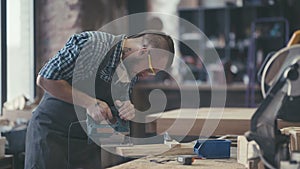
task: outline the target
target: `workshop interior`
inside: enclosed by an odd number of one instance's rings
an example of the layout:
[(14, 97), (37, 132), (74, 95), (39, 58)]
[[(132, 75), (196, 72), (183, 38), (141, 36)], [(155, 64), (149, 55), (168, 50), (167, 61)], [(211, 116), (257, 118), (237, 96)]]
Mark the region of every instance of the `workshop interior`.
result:
[(72, 34), (88, 31), (110, 31), (117, 34), (126, 31), (130, 34), (133, 28), (138, 32), (153, 30), (164, 32), (174, 38), (175, 58), (171, 67), (167, 72), (161, 71), (155, 75), (140, 79), (134, 85), (129, 99), (136, 109), (136, 121), (128, 121), (120, 118), (118, 108), (111, 107), (112, 114), (115, 118), (115, 123), (99, 123), (87, 115), (82, 125), (86, 127), (87, 143), (97, 142), (101, 149), (99, 161), (101, 165), (94, 168), (150, 168), (271, 169), (300, 169), (300, 0), (127, 0), (1, 0), (0, 39), (1, 49), (0, 72), (1, 80), (0, 91), (1, 95), (0, 138), (0, 169), (24, 169), (27, 128), (33, 112), (43, 98), (44, 90), (35, 83), (40, 70), (63, 46)]

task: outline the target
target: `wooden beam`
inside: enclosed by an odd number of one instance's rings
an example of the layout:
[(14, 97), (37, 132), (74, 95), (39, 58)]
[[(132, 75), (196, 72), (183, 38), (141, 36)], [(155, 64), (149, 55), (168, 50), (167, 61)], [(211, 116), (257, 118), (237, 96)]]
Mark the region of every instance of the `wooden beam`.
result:
[[(153, 125), (150, 128), (156, 125), (156, 134), (162, 134), (167, 131), (170, 135), (191, 136), (202, 136), (229, 135), (242, 135), (246, 132), (250, 130), (251, 117), (256, 112), (256, 108), (201, 108), (197, 109), (179, 109), (166, 112), (149, 115), (146, 117), (146, 121)], [(287, 122), (279, 120), (279, 127), (282, 128), (292, 126), (299, 127), (300, 123), (295, 123)]]

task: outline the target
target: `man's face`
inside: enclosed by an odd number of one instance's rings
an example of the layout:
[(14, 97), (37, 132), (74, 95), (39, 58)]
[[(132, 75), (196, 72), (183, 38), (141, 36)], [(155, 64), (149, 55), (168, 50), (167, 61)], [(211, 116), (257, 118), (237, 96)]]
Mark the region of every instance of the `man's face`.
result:
[(168, 62), (168, 56), (169, 56), (167, 51), (159, 49), (150, 49), (145, 50), (140, 50), (134, 53), (128, 57), (123, 61), (127, 69), (130, 76), (131, 77), (133, 77), (137, 75), (140, 79), (145, 79), (150, 76), (154, 76), (157, 72), (161, 70), (165, 70)]

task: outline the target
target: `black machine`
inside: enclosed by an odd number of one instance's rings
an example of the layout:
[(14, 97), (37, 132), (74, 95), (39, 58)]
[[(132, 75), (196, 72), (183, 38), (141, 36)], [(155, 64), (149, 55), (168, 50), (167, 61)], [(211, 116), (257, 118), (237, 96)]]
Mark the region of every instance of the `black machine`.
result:
[(251, 120), (251, 130), (245, 134), (248, 140), (254, 140), (259, 145), (261, 157), (260, 157), (267, 169), (300, 169), (300, 152), (290, 152), (289, 147), (290, 139), (289, 141), (289, 136), (282, 134), (277, 125), (278, 119), (291, 122), (300, 122), (300, 44), (296, 44), (300, 42), (300, 31), (294, 32), (294, 34), (287, 47), (277, 52), (268, 59), (267, 59), (259, 72), (261, 76), (261, 88), (264, 99), (256, 111)]

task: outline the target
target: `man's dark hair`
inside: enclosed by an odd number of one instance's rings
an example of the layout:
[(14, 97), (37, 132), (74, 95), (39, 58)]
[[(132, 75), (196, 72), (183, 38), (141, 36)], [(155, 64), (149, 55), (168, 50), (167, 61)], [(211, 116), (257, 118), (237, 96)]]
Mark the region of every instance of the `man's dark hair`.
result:
[(143, 42), (145, 46), (151, 46), (152, 48), (156, 48), (166, 50), (169, 52), (170, 52), (168, 59), (167, 68), (171, 67), (174, 57), (175, 52), (173, 39), (168, 35), (163, 32), (152, 30), (148, 30), (137, 34), (129, 36), (128, 38), (135, 38), (144, 37)]

